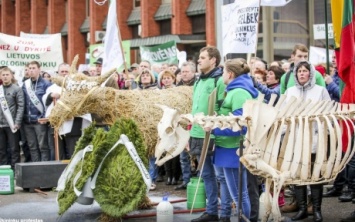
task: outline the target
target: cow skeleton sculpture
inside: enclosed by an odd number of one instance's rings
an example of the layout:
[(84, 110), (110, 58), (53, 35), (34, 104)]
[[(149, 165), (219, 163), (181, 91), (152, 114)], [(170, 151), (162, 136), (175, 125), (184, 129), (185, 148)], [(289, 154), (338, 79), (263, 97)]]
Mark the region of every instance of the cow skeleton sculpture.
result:
[[(182, 129), (179, 125), (188, 124), (197, 124), (204, 128), (230, 128), (238, 132), (243, 126), (247, 127), (244, 143), (245, 149), (244, 154), (240, 159), (244, 166), (252, 173), (266, 178), (266, 192), (270, 192), (273, 181), (273, 197), (271, 202), (271, 196), (266, 195), (265, 204), (266, 213), (263, 217), (263, 221), (267, 221), (271, 213), (275, 221), (283, 221), (278, 206), (278, 196), (283, 185), (288, 184), (303, 185), (324, 183), (334, 180), (336, 176), (345, 166), (354, 154), (355, 148), (348, 142), (346, 152), (342, 155), (342, 140), (342, 134), (347, 134), (348, 138), (352, 138), (354, 131), (355, 104), (342, 104), (330, 101), (320, 101), (315, 103), (310, 100), (306, 102), (293, 97), (285, 104), (285, 95), (281, 96), (277, 104), (273, 106), (276, 96), (272, 96), (269, 104), (263, 103), (263, 95), (257, 100), (249, 100), (243, 105), (243, 116), (206, 116), (202, 114), (190, 115), (192, 114), (178, 115), (176, 110), (166, 107), (162, 107), (164, 111), (163, 118), (158, 126), (160, 142), (164, 141), (165, 131), (169, 131), (170, 137), (185, 138), (180, 136)], [(312, 142), (318, 141), (315, 163), (311, 163)], [(157, 144), (157, 150), (162, 148), (161, 144)], [(168, 128), (162, 123), (171, 123)], [(176, 126), (175, 130), (172, 126)], [(167, 147), (165, 142), (164, 147)]]

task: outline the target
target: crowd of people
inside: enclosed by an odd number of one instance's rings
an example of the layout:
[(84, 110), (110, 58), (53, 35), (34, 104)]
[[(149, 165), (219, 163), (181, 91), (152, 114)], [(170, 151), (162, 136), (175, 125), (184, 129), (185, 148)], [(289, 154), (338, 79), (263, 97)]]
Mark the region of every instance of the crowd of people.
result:
[[(106, 86), (122, 90), (157, 90), (183, 86), (193, 86), (193, 101), (191, 113), (208, 113), (208, 97), (215, 88), (217, 92), (215, 110), (218, 115), (242, 115), (244, 101), (257, 98), (260, 92), (265, 94), (265, 102), (268, 103), (272, 94), (286, 94), (286, 104), (292, 95), (305, 101), (310, 99), (314, 101), (329, 100), (339, 101), (339, 79), (334, 55), (331, 70), (326, 70), (324, 64), (311, 64), (308, 60), (308, 48), (302, 44), (296, 44), (289, 59), (282, 61), (274, 61), (269, 64), (261, 58), (253, 57), (249, 62), (241, 58), (225, 60), (222, 67), (220, 53), (216, 47), (205, 47), (200, 50), (197, 66), (193, 61), (184, 62), (179, 68), (176, 64), (150, 64), (149, 60), (133, 64), (121, 72), (117, 71), (111, 81), (107, 82)], [(101, 118), (93, 113), (80, 116), (66, 122), (58, 133), (59, 152), (56, 158), (54, 146), (55, 142), (54, 132), (47, 119), (56, 101), (60, 99), (62, 88), (51, 81), (51, 75), (47, 72), (42, 71), (39, 61), (32, 61), (25, 67), (22, 87), (16, 82), (13, 72), (7, 67), (0, 67), (0, 100), (1, 104), (0, 119), (0, 165), (9, 165), (13, 168), (21, 161), (20, 150), (22, 150), (25, 162), (47, 161), (56, 159), (70, 159), (74, 151), (75, 144), (82, 134), (82, 130), (95, 120), (97, 127), (108, 128)], [(242, 178), (239, 178), (239, 156), (236, 154), (246, 129), (234, 132), (230, 129), (218, 129), (202, 128), (197, 125), (192, 125), (190, 131), (190, 139), (184, 151), (178, 156), (166, 162), (163, 167), (156, 167), (154, 155), (149, 157), (149, 171), (152, 181), (151, 190), (156, 190), (157, 182), (165, 181), (166, 185), (176, 185), (175, 190), (184, 190), (193, 175), (200, 175), (204, 182), (207, 201), (206, 212), (191, 222), (214, 221), (230, 221), (231, 213), (231, 203), (238, 203), (238, 189), (242, 189), (242, 212), (252, 222), (258, 221), (259, 198), (261, 190), (259, 178), (243, 168)], [(355, 201), (355, 159), (336, 177), (333, 188), (323, 195), (323, 185), (309, 185), (310, 197), (308, 202), (307, 186), (296, 186), (289, 188), (295, 201), (284, 206), (284, 201), (279, 201), (282, 212), (296, 212), (293, 221), (304, 219), (313, 213), (313, 221), (324, 221), (321, 213), (322, 197), (339, 196), (340, 201)], [(199, 161), (206, 131), (212, 134), (203, 170), (195, 173), (195, 168)], [(85, 74), (91, 76), (101, 75), (103, 61), (100, 57)], [(64, 62), (58, 67), (57, 75), (64, 76), (69, 74), (70, 66)], [(313, 140), (312, 162), (314, 162), (317, 144)], [(355, 221), (355, 214), (351, 214), (345, 221)], [(347, 193), (342, 191), (347, 182)], [(243, 181), (242, 186), (238, 187), (239, 180)], [(218, 198), (220, 197), (220, 210)], [(314, 130), (314, 136), (318, 133)]]

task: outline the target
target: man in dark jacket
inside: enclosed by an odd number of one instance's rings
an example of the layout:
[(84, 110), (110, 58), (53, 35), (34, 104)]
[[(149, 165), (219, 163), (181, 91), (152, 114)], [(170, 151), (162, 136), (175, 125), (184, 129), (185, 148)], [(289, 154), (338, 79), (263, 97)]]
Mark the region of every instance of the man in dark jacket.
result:
[[(176, 187), (175, 186), (175, 190), (183, 190), (187, 188), (187, 185), (190, 181), (191, 174), (191, 170), (190, 157), (187, 150), (184, 150), (180, 155), (180, 161), (182, 173), (183, 183)], [(186, 62), (182, 64), (181, 69), (181, 81), (176, 85), (179, 86), (193, 86), (195, 82), (196, 78), (195, 79), (196, 66), (194, 63), (190, 62)]]
[(29, 74), (30, 78), (25, 81), (22, 87), (25, 95), (25, 105), (24, 124), (25, 134), (30, 148), (31, 158), (33, 162), (44, 161), (48, 161), (50, 157), (48, 142), (47, 125), (39, 123), (38, 120), (45, 116), (45, 107), (42, 101), (42, 97), (46, 92), (47, 88), (52, 84), (40, 76), (40, 65), (37, 61), (33, 61), (29, 63)]
[(23, 92), (19, 86), (13, 83), (14, 78), (12, 72), (9, 68), (6, 67), (0, 70), (0, 78), (2, 81), (3, 85), (0, 86), (0, 142), (0, 165), (7, 165), (7, 146), (8, 144), (11, 155), (11, 166), (13, 170), (16, 163), (20, 163), (20, 158), (19, 133), (18, 129), (20, 129), (24, 111), (24, 99)]

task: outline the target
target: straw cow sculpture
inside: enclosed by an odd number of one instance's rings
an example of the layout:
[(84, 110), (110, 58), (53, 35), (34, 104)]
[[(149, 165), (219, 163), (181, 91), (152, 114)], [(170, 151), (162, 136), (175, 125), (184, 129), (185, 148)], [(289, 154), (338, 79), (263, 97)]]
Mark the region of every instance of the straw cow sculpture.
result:
[[(266, 195), (265, 205), (266, 213), (262, 221), (267, 221), (271, 213), (275, 221), (283, 221), (278, 206), (278, 196), (283, 185), (288, 184), (304, 185), (324, 183), (334, 180), (336, 176), (345, 166), (353, 155), (355, 150), (351, 143), (342, 144), (342, 134), (347, 134), (347, 138), (352, 138), (354, 130), (355, 104), (350, 105), (337, 103), (330, 101), (322, 101), (314, 103), (310, 101), (304, 102), (293, 97), (285, 106), (284, 104), (285, 96), (281, 96), (277, 104), (273, 107), (275, 97), (267, 104), (263, 103), (263, 98), (247, 101), (243, 107), (243, 116), (206, 116), (202, 114), (190, 115), (192, 114), (179, 115), (177, 111), (168, 107), (162, 107), (164, 111), (164, 117), (158, 127), (162, 133), (165, 127), (161, 123), (170, 121), (172, 126), (178, 126), (184, 124), (195, 124), (213, 129), (217, 127), (222, 129), (230, 128), (237, 132), (243, 126), (247, 127), (244, 143), (245, 147), (241, 161), (251, 173), (266, 178), (266, 192), (272, 191), (273, 197)], [(315, 162), (311, 168), (312, 140), (318, 140), (318, 144)], [(343, 145), (347, 146), (346, 152), (342, 155)], [(318, 130), (318, 134), (314, 133), (315, 126)], [(271, 191), (272, 181), (274, 186)], [(175, 129), (169, 129), (178, 133)]]
[(52, 126), (57, 129), (67, 120), (71, 119), (76, 116), (80, 116), (87, 113), (95, 114), (102, 118), (107, 125), (112, 125), (116, 119), (122, 117), (127, 118), (131, 118), (137, 123), (138, 127), (143, 135), (149, 155), (154, 155), (158, 136), (157, 129), (157, 125), (163, 114), (162, 110), (154, 104), (158, 103), (166, 105), (180, 110), (185, 113), (190, 112), (192, 103), (192, 87), (184, 86), (161, 90), (120, 90), (109, 87), (100, 86), (111, 76), (112, 72), (99, 77), (89, 77), (80, 73), (71, 74), (65, 78), (57, 76), (51, 79), (55, 84), (62, 86), (63, 90), (60, 99), (51, 112), (49, 119)]

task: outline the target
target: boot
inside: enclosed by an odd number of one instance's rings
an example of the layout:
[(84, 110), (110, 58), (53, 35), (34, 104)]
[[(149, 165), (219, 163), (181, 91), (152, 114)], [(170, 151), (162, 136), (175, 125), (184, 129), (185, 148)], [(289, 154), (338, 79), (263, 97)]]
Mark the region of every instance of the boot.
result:
[(295, 186), (295, 195), (298, 203), (299, 209), (298, 213), (290, 219), (293, 221), (301, 220), (306, 218), (308, 217), (307, 208), (307, 186)]
[(313, 205), (313, 221), (316, 222), (322, 222), (323, 220), (321, 212), (322, 197), (323, 185), (311, 185), (311, 197)]

